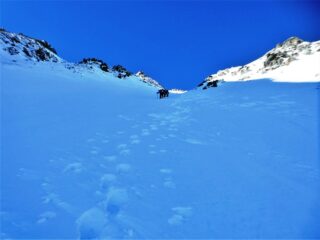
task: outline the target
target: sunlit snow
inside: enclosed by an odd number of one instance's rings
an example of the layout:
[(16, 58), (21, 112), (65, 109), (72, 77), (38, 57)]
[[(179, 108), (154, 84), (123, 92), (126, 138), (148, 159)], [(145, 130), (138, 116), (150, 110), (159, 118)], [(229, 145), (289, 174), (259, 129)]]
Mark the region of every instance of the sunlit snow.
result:
[(65, 68), (64, 63), (6, 62), (1, 65), (2, 135), (1, 182), (1, 239), (44, 239), (51, 238), (64, 239), (169, 238), (319, 238), (320, 200), (319, 131), (319, 83), (275, 83), (267, 80), (233, 83), (223, 83), (217, 88), (190, 91), (184, 94), (172, 94), (166, 99), (158, 99), (156, 93), (157, 89), (137, 80), (135, 76), (125, 79), (117, 79), (110, 73)]

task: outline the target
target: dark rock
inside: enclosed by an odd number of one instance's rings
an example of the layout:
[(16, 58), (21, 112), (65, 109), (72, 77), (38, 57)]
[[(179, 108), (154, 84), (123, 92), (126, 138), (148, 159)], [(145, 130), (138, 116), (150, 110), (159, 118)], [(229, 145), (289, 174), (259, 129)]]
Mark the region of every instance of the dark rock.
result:
[(30, 53), (26, 47), (23, 47), (23, 51), (27, 57), (32, 57), (31, 53)]
[(199, 87), (203, 86), (206, 81), (207, 80), (204, 81), (199, 84), (198, 83), (198, 87)]
[(132, 75), (132, 73), (130, 72), (124, 67), (120, 65), (116, 65), (112, 67), (112, 71), (117, 72), (118, 74), (118, 76), (117, 74), (118, 78), (123, 78), (128, 77)]
[(50, 54), (42, 48), (40, 48), (35, 51), (38, 61), (39, 60), (44, 61), (48, 61), (50, 58)]
[(15, 55), (19, 54), (19, 51), (14, 47), (8, 47), (7, 50), (11, 55)]
[(218, 86), (217, 83), (218, 85), (218, 80), (216, 80), (208, 82), (207, 86), (210, 87), (217, 87)]
[(264, 67), (271, 67), (277, 65), (279, 65), (283, 63), (284, 59), (289, 57), (287, 53), (285, 52), (280, 52), (276, 53), (268, 53), (266, 56), (267, 58), (264, 63)]
[(57, 52), (47, 41), (35, 39), (37, 42), (45, 48), (54, 53), (55, 54), (57, 54)]
[(78, 63), (83, 64), (95, 64), (99, 66), (102, 71), (109, 72), (109, 68), (107, 64), (101, 60), (96, 58), (84, 58), (83, 60)]

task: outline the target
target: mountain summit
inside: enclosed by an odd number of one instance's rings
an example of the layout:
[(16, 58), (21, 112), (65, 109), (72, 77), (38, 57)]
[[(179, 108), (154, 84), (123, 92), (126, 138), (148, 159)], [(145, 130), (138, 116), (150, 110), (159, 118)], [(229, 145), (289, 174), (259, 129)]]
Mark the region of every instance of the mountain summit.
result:
[(18, 34), (9, 32), (3, 29), (0, 29), (0, 44), (3, 51), (1, 51), (1, 58), (6, 60), (8, 54), (12, 56), (11, 59), (15, 61), (19, 59), (38, 61), (59, 62), (63, 61), (57, 54), (57, 52), (47, 41), (41, 40), (35, 38), (29, 37), (21, 33)]
[(264, 55), (251, 63), (241, 66), (233, 67), (218, 71), (218, 72), (207, 77), (203, 83), (199, 84), (199, 87), (205, 88), (210, 87), (210, 83), (217, 80), (230, 81), (241, 81), (270, 78), (275, 81), (294, 82), (299, 82), (304, 80), (307, 82), (311, 82), (320, 81), (320, 41), (310, 42), (304, 41), (297, 37), (291, 37), (282, 43), (276, 45), (276, 47), (269, 51)]

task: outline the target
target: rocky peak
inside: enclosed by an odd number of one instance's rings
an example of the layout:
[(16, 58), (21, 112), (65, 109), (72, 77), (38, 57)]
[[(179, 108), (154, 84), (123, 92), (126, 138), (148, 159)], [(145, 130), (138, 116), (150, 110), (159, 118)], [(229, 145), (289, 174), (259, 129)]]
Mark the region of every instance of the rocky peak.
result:
[(12, 56), (22, 58), (26, 60), (38, 61), (59, 62), (63, 60), (57, 56), (57, 52), (47, 41), (41, 40), (34, 38), (29, 37), (21, 33), (18, 34), (9, 32), (2, 28), (0, 30), (0, 40), (3, 50)]
[(278, 44), (277, 43), (277, 47), (282, 47), (295, 46), (305, 41), (303, 41), (303, 40), (297, 37), (291, 37), (289, 38), (282, 43)]
[(265, 55), (243, 66), (233, 67), (218, 71), (218, 72), (209, 76), (200, 84), (197, 86), (205, 89), (214, 86), (214, 81), (240, 81), (266, 78), (275, 79), (278, 81), (290, 81), (304, 80), (296, 78), (305, 78), (306, 80), (319, 81), (320, 73), (318, 64), (320, 57), (320, 41), (310, 42), (304, 41), (297, 37), (291, 37), (283, 42), (276, 45), (276, 47), (267, 52)]
[(108, 72), (109, 70), (109, 68), (107, 64), (101, 60), (100, 59), (92, 58), (84, 58), (83, 60), (78, 63), (80, 64), (84, 64), (88, 66), (90, 67), (88, 68), (92, 68), (95, 65), (99, 67), (102, 71)]
[(116, 74), (117, 77), (121, 79), (121, 78), (125, 78), (131, 76), (132, 74), (131, 72), (126, 69), (126, 68), (121, 65), (115, 65), (112, 67), (112, 71)]

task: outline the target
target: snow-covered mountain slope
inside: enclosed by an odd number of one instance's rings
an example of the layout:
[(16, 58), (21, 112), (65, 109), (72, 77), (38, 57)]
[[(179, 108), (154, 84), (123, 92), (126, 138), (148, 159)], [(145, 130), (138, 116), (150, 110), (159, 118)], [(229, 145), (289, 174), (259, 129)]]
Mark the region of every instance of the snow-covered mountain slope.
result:
[(111, 73), (89, 68), (85, 65), (61, 64), (46, 62), (33, 63), (29, 61), (12, 62), (7, 60), (1, 63), (1, 235), (2, 239), (112, 239), (273, 238), (319, 238), (320, 197), (319, 134), (319, 83), (276, 83), (269, 81), (255, 81), (240, 83), (225, 83), (217, 88), (204, 91), (191, 91), (160, 100), (156, 96), (154, 87), (137, 80), (134, 75), (120, 80)]
[(155, 86), (156, 88), (163, 89), (164, 87), (160, 85), (157, 81), (146, 75), (145, 74), (143, 71), (139, 71), (134, 75), (141, 79), (141, 81), (142, 81), (152, 86)]
[(288, 39), (281, 44), (279, 44), (274, 48), (258, 59), (246, 65), (242, 66), (228, 68), (224, 70), (219, 71), (215, 74), (211, 75), (201, 84), (199, 86), (203, 88), (210, 82), (215, 80), (232, 81), (241, 81), (270, 78), (274, 81), (289, 82), (299, 82), (303, 81), (308, 82), (320, 82), (320, 41), (312, 42), (307, 42), (295, 37), (293, 37)]
[(113, 78), (132, 81), (140, 81), (153, 87), (153, 91), (160, 88), (163, 88), (157, 81), (147, 76), (141, 71), (134, 75), (121, 65), (116, 65), (111, 68), (103, 61), (95, 58), (85, 58), (78, 63), (67, 62), (58, 56), (56, 50), (46, 41), (28, 37), (21, 33), (20, 34), (9, 32), (3, 29), (0, 29), (0, 55), (2, 63), (9, 63), (16, 62), (18, 65), (28, 61), (27, 65), (31, 66), (40, 62), (51, 62), (56, 64), (50, 64), (50, 66), (59, 68), (59, 64), (72, 72), (77, 72), (85, 75), (89, 73), (99, 75), (101, 79), (107, 79)]
[(57, 54), (56, 50), (46, 41), (33, 38), (26, 36), (22, 33), (18, 34), (5, 31), (4, 29), (0, 29), (0, 44), (1, 48), (0, 55), (1, 59), (8, 58), (8, 55), (10, 55), (10, 60), (13, 61), (25, 60), (38, 61), (61, 62), (63, 61)]

